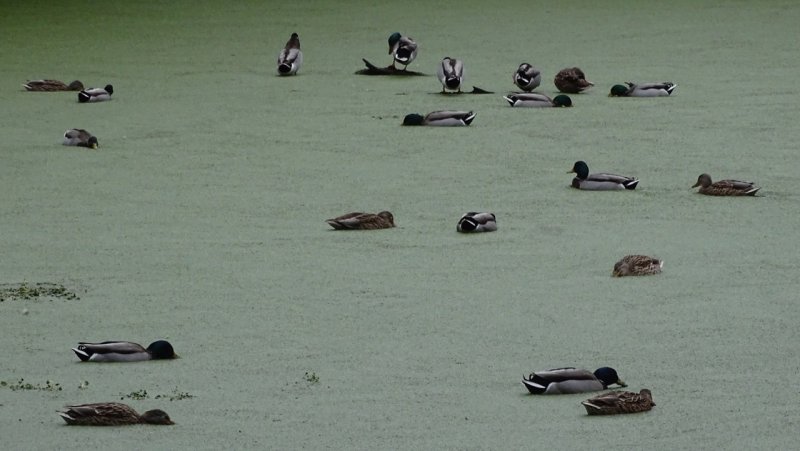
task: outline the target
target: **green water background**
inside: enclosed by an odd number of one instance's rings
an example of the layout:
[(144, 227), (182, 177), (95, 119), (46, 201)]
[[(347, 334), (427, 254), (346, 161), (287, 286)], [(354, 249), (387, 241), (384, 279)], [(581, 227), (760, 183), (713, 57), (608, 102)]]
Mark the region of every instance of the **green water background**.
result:
[[(156, 448), (231, 449), (786, 449), (796, 446), (798, 422), (798, 185), (796, 175), (800, 5), (792, 1), (626, 2), (462, 2), (446, 7), (435, 2), (221, 2), (179, 0), (170, 2), (33, 1), (0, 5), (0, 134), (1, 283), (57, 282), (79, 291), (81, 300), (0, 302), (0, 381), (59, 382), (60, 392), (0, 390), (0, 435), (8, 449)], [(632, 389), (651, 388), (657, 407), (647, 414), (590, 419), (579, 404), (586, 396), (530, 397), (519, 382), (524, 372), (567, 365), (616, 367)], [(436, 77), (393, 78), (356, 76), (362, 57), (388, 65), (386, 37), (395, 30), (419, 41), (419, 57), (410, 68), (432, 74), (443, 55), (464, 59), (469, 84), (496, 91), (488, 96), (440, 96)], [(67, 428), (54, 412), (64, 404), (115, 400), (135, 390), (167, 394), (176, 388), (193, 399), (126, 401), (137, 409), (164, 408), (177, 426), (95, 429)], [(574, 109), (510, 109), (499, 95), (513, 89), (510, 76), (520, 62), (531, 62), (545, 73), (541, 91), (553, 95), (552, 77), (560, 68), (579, 65), (598, 86), (574, 98)], [(132, 340), (146, 344), (160, 337), (172, 341), (182, 360), (113, 365), (79, 364), (69, 349), (79, 341)], [(573, 161), (585, 159), (592, 169), (639, 176), (636, 192), (590, 193), (568, 189)], [(78, 105), (74, 93), (26, 93), (20, 83), (35, 78), (79, 79), (89, 86), (115, 85), (112, 102)], [(385, 232), (345, 233), (330, 231), (323, 219), (350, 211), (393, 211), (398, 227)], [(688, 188), (702, 171), (716, 178), (750, 179), (763, 187), (760, 198), (714, 198), (696, 195)], [(467, 129), (400, 128), (405, 113), (472, 108), (478, 116)], [(659, 277), (611, 279), (612, 263), (628, 252), (651, 254), (667, 261)], [(675, 81), (675, 96), (663, 99), (608, 99), (610, 85), (626, 81)], [(275, 57), (293, 31), (299, 33), (306, 62), (296, 78), (275, 77)], [(496, 212), (499, 232), (468, 237), (454, 232), (457, 218), (470, 209)], [(86, 128), (99, 137), (99, 151), (60, 146), (60, 135), (70, 127)]]

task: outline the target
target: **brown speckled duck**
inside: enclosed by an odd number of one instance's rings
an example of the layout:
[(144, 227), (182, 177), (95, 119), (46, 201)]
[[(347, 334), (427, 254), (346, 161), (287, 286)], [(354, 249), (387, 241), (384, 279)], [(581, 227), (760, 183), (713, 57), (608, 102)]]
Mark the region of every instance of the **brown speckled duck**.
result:
[(27, 91), (50, 92), (57, 91), (80, 91), (84, 89), (84, 85), (78, 80), (73, 81), (67, 85), (65, 83), (58, 80), (46, 79), (41, 80), (31, 80), (24, 84), (23, 85)]
[(164, 425), (174, 425), (167, 413), (159, 409), (149, 410), (140, 415), (132, 408), (125, 404), (113, 402), (107, 403), (96, 403), (77, 405), (65, 406), (64, 410), (58, 411), (59, 415), (70, 425), (93, 426), (111, 426), (141, 424)]
[(649, 411), (656, 405), (653, 401), (650, 389), (643, 389), (638, 393), (623, 391), (614, 391), (602, 394), (582, 402), (581, 404), (586, 408), (588, 415), (605, 415), (635, 413)]
[(691, 188), (700, 187), (698, 191), (700, 194), (716, 196), (754, 196), (761, 189), (752, 182), (733, 180), (722, 180), (712, 183), (711, 176), (705, 173), (699, 176), (696, 183)]
[(615, 263), (612, 273), (612, 277), (634, 276), (651, 275), (660, 273), (664, 263), (662, 260), (643, 255), (625, 255), (622, 259)]
[(594, 85), (593, 83), (587, 80), (583, 71), (577, 67), (563, 69), (554, 77), (554, 83), (558, 90), (565, 93), (579, 93)]
[(390, 228), (395, 227), (393, 215), (387, 211), (382, 211), (377, 214), (357, 212), (347, 214), (334, 218), (325, 221), (332, 227), (337, 230), (369, 230)]

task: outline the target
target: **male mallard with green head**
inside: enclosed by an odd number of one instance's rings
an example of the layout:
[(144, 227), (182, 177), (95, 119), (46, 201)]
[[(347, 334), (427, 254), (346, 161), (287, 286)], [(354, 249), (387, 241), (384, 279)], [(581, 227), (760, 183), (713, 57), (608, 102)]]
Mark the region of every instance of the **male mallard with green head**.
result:
[(594, 173), (590, 174), (588, 166), (584, 161), (576, 161), (570, 173), (576, 173), (576, 177), (572, 180), (572, 187), (583, 190), (634, 190), (640, 181), (634, 177), (624, 176), (606, 173)]
[(403, 36), (398, 32), (393, 32), (388, 39), (389, 51), (393, 58), (392, 64), (390, 66), (393, 70), (396, 69), (395, 63), (403, 64), (403, 70), (406, 70), (407, 66), (417, 57), (417, 43), (411, 38)]
[(67, 85), (63, 82), (58, 80), (45, 79), (41, 80), (32, 80), (22, 85), (28, 91), (48, 92), (59, 91), (80, 91), (84, 89), (83, 84), (77, 80), (73, 81)]
[(579, 93), (594, 85), (593, 83), (587, 80), (583, 71), (577, 67), (573, 67), (571, 68), (565, 68), (558, 72), (554, 79), (554, 83), (560, 92), (569, 93)]
[(643, 255), (627, 255), (615, 263), (612, 273), (612, 277), (634, 276), (651, 275), (661, 273), (664, 262), (656, 258)]
[(522, 63), (514, 73), (513, 78), (514, 84), (525, 92), (529, 92), (538, 87), (541, 83), (541, 72), (530, 64), (526, 63)]
[(84, 362), (128, 362), (178, 358), (171, 344), (164, 340), (159, 340), (150, 344), (146, 349), (139, 344), (125, 341), (109, 341), (98, 343), (79, 342), (79, 346), (71, 350)]
[(395, 227), (393, 215), (387, 211), (382, 211), (377, 214), (357, 212), (350, 213), (334, 218), (325, 220), (331, 227), (337, 230), (370, 230), (390, 228)]
[(295, 75), (301, 66), (303, 61), (303, 55), (300, 49), (300, 41), (297, 33), (293, 33), (284, 48), (279, 54), (277, 62), (277, 68), (278, 74), (283, 76), (290, 75)]
[(752, 182), (733, 180), (721, 180), (713, 183), (710, 175), (704, 173), (699, 176), (696, 183), (691, 188), (700, 187), (698, 191), (700, 194), (716, 196), (754, 196), (761, 189)]
[(677, 86), (673, 83), (669, 82), (651, 83), (641, 83), (637, 84), (630, 82), (626, 82), (625, 85), (615, 85), (611, 88), (609, 96), (614, 97), (654, 97), (669, 96)]
[(538, 93), (512, 93), (502, 97), (513, 107), (572, 107), (572, 101), (569, 96), (562, 94), (556, 96), (552, 99), (546, 95)]
[(610, 367), (602, 367), (593, 372), (583, 369), (568, 367), (532, 372), (527, 379), (523, 377), (523, 384), (531, 394), (570, 394), (603, 390), (615, 384), (625, 388), (626, 384), (619, 378), (616, 370)]
[(402, 125), (407, 126), (416, 126), (420, 125), (431, 126), (469, 126), (477, 114), (472, 111), (441, 110), (429, 113), (425, 116), (415, 113), (406, 115)]
[(584, 401), (581, 403), (586, 409), (588, 415), (601, 415), (620, 414), (637, 413), (651, 410), (656, 405), (653, 401), (650, 389), (643, 389), (638, 393), (623, 391), (614, 391), (602, 394)]
[(78, 146), (96, 149), (99, 144), (97, 138), (86, 130), (82, 129), (70, 129), (65, 131), (64, 136), (63, 145), (72, 146)]
[(113, 402), (64, 406), (64, 410), (57, 411), (67, 424), (85, 426), (113, 426), (138, 424), (169, 425), (175, 424), (166, 412), (159, 409), (149, 410), (140, 415), (136, 410), (125, 404)]

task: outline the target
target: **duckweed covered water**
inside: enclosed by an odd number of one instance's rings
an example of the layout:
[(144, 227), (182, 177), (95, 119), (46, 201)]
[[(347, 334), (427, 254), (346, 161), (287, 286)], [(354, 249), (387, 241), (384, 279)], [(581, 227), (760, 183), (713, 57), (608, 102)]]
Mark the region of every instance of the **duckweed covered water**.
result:
[[(128, 449), (146, 442), (163, 449), (504, 449), (535, 448), (680, 449), (786, 449), (794, 446), (799, 415), (797, 386), (798, 198), (795, 181), (798, 105), (796, 42), (800, 6), (785, 1), (678, 3), (511, 2), (503, 5), (466, 1), (451, 9), (416, 1), (377, 6), (360, 0), (327, 7), (315, 2), (113, 2), (37, 2), (0, 6), (0, 26), (4, 31), (0, 90), (1, 282), (46, 281), (81, 288), (80, 300), (27, 303), (0, 303), (3, 357), (0, 379), (58, 382), (63, 391), (0, 390), (0, 435), (8, 449)], [(651, 388), (657, 407), (646, 414), (589, 419), (579, 403), (587, 396), (530, 397), (519, 380), (534, 368), (615, 366), (631, 389)], [(139, 411), (161, 407), (178, 423), (173, 427), (67, 428), (54, 412), (65, 404), (106, 401), (139, 391), (189, 393), (191, 398), (125, 400)], [(551, 77), (561, 68), (579, 65), (596, 85), (566, 109), (510, 109), (500, 96), (514, 88), (510, 75), (525, 60), (544, 71), (541, 93), (555, 94)], [(182, 359), (138, 364), (79, 364), (69, 349), (79, 341), (130, 340), (144, 343), (168, 338)], [(409, 67), (430, 77), (369, 77), (354, 75), (364, 59), (388, 65), (387, 36), (395, 30), (410, 35), (421, 44), (418, 59)], [(638, 176), (642, 181), (634, 192), (592, 193), (571, 190), (568, 171), (576, 160), (586, 160), (592, 170)], [(74, 93), (26, 93), (20, 84), (34, 78), (79, 79), (88, 86), (114, 85), (113, 101), (79, 105)], [(497, 92), (495, 96), (441, 96), (433, 73), (444, 55), (464, 59), (469, 84)], [(703, 171), (717, 178), (751, 179), (763, 187), (761, 197), (736, 199), (701, 197), (688, 188)], [(398, 228), (364, 233), (330, 231), (324, 220), (348, 211), (392, 211)], [(403, 115), (441, 109), (472, 109), (478, 115), (466, 129), (400, 128)], [(679, 87), (669, 99), (608, 99), (610, 85), (628, 81), (674, 81)], [(611, 279), (613, 262), (631, 252), (665, 259), (664, 273), (654, 277)], [(299, 32), (305, 63), (296, 77), (276, 77), (274, 59), (292, 32)], [(499, 231), (481, 235), (457, 235), (455, 223), (465, 211), (496, 212)], [(60, 146), (63, 130), (84, 127), (100, 139), (97, 151)]]

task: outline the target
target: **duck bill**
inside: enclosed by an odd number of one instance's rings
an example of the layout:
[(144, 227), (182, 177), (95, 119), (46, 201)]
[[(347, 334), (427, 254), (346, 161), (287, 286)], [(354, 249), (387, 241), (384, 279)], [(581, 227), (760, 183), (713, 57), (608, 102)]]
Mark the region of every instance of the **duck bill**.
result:
[(95, 144), (93, 143), (91, 147), (92, 149), (96, 149), (98, 148), (97, 144)]
[(700, 184), (699, 182), (693, 185), (692, 186), (691, 188), (695, 188), (701, 185)]
[(616, 383), (618, 385), (621, 387), (627, 387), (627, 385), (623, 380), (619, 379), (618, 379)]

